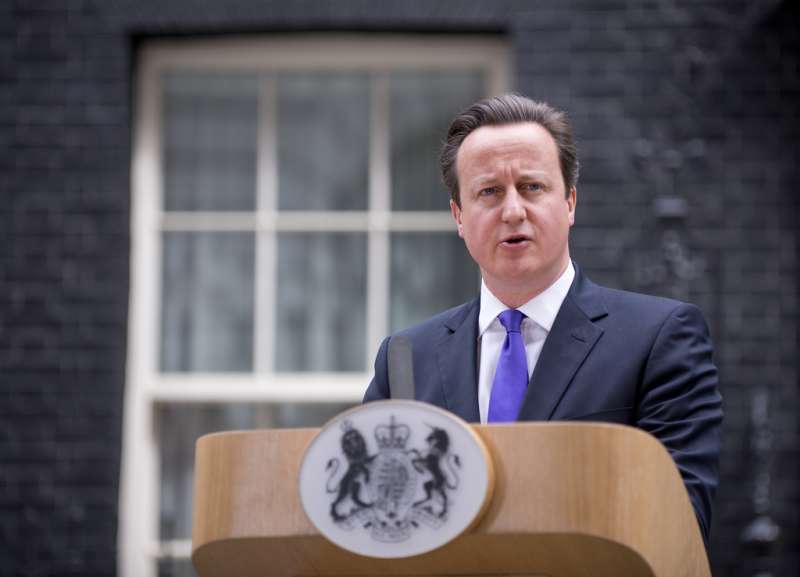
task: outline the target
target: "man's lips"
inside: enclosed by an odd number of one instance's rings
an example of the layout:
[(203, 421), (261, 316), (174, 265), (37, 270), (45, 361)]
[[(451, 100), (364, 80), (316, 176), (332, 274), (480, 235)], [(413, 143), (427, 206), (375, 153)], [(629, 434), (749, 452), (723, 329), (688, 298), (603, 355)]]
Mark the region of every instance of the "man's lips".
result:
[(521, 234), (516, 234), (514, 235), (510, 235), (506, 237), (502, 240), (500, 244), (507, 247), (519, 247), (524, 246), (532, 240), (529, 236)]

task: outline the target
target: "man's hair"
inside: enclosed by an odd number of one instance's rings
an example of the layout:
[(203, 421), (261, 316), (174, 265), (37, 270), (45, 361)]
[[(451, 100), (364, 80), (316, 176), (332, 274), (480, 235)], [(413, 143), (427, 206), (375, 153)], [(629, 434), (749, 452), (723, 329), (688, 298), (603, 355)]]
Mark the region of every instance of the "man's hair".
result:
[(560, 166), (567, 194), (577, 184), (579, 169), (576, 146), (573, 139), (572, 129), (565, 113), (543, 102), (535, 101), (517, 94), (506, 94), (477, 101), (454, 118), (448, 131), (446, 141), (441, 151), (440, 162), (443, 179), (453, 201), (460, 207), (460, 194), (456, 162), (459, 149), (464, 140), (470, 133), (483, 126), (493, 126), (532, 122), (538, 124), (547, 130), (554, 140), (558, 151)]

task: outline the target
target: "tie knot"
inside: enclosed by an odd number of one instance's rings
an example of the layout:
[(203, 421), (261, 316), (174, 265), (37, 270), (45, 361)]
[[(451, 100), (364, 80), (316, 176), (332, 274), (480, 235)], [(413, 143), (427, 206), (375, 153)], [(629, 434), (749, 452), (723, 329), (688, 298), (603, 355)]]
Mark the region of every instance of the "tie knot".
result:
[(509, 332), (513, 332), (520, 333), (521, 323), (525, 315), (521, 311), (514, 309), (507, 309), (499, 314), (498, 318), (508, 333)]

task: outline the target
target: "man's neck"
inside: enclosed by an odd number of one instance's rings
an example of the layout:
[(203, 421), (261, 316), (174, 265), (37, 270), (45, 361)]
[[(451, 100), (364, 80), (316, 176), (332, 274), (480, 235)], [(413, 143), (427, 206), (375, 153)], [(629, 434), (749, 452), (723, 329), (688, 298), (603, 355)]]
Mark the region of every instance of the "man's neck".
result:
[(546, 290), (556, 282), (563, 274), (570, 262), (568, 255), (562, 266), (558, 268), (556, 273), (543, 276), (541, 280), (521, 282), (517, 285), (506, 282), (494, 282), (494, 280), (484, 276), (483, 279), (486, 285), (495, 297), (509, 308), (518, 308)]

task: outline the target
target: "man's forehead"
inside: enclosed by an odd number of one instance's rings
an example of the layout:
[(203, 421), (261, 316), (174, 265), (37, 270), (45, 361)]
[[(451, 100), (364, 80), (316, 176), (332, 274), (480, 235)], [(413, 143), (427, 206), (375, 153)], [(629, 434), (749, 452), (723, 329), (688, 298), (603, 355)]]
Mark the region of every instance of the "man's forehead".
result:
[(553, 154), (557, 156), (557, 147), (553, 138), (547, 130), (536, 122), (483, 126), (470, 133), (463, 141), (458, 153), (458, 157), (489, 156), (497, 156), (526, 153), (536, 156)]
[(534, 138), (549, 140), (555, 144), (549, 131), (539, 123), (531, 122), (519, 122), (499, 124), (484, 125), (474, 130), (465, 138), (464, 143), (470, 140), (475, 141), (494, 140), (525, 141)]
[(494, 165), (514, 164), (515, 168), (527, 170), (544, 169), (538, 163), (558, 160), (558, 151), (554, 140), (547, 130), (535, 123), (520, 123), (516, 124), (480, 127), (466, 137), (459, 150), (457, 158), (457, 167), (460, 173), (464, 168), (480, 169), (477, 165), (483, 165), (487, 171)]

